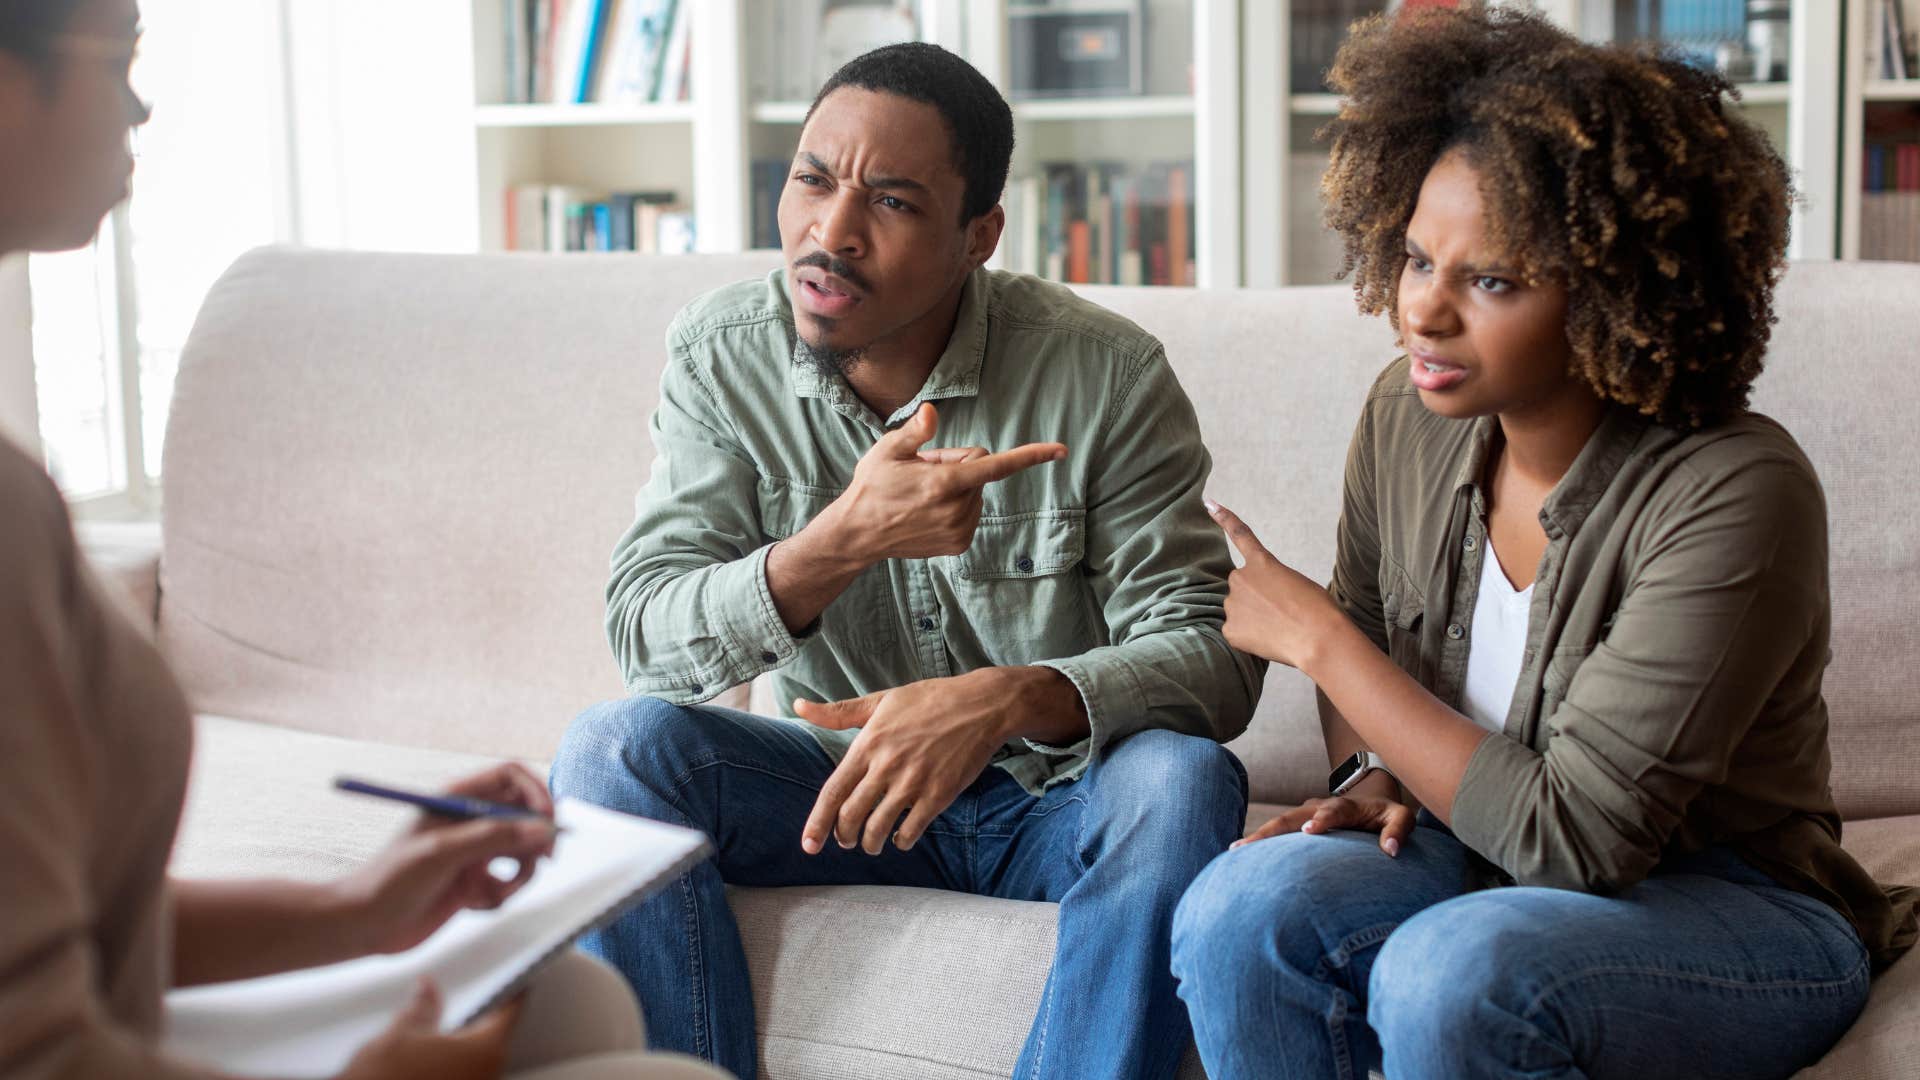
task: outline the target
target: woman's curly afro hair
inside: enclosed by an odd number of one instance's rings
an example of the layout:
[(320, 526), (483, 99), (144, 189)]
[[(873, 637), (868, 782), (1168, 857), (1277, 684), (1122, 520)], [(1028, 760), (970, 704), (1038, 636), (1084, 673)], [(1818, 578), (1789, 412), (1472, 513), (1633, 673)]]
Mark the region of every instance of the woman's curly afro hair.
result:
[(1475, 7), (1465, 10), (1419, 10), (1357, 23), (1334, 63), (1329, 82), (1346, 100), (1322, 136), (1332, 136), (1332, 163), (1322, 183), (1327, 222), (1344, 240), (1342, 275), (1351, 272), (1360, 310), (1396, 319), (1398, 282), (1406, 259), (1405, 235), (1422, 183), (1436, 160), (1457, 147), (1480, 175), (1492, 244), (1535, 281), (1558, 280), (1568, 287), (1567, 331), (1573, 372), (1602, 395), (1680, 429), (1715, 424), (1745, 407), (1774, 322), (1771, 293), (1784, 264), (1791, 194), (1787, 170), (1762, 133), (1729, 106), (1725, 79), (1654, 51), (1583, 43), (1534, 15)]

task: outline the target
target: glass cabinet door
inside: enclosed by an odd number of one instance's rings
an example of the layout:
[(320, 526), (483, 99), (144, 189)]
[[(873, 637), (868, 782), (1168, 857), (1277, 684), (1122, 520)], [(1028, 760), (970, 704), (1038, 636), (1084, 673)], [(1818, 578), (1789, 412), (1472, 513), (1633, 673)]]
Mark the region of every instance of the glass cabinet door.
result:
[(921, 0), (915, 3), (748, 0), (752, 247), (778, 245), (775, 209), (807, 107), (816, 89), (839, 64), (867, 49), (896, 40), (931, 40), (965, 57), (1008, 96), (1016, 120), (1016, 147), (1003, 204), (1009, 223), (992, 265), (1071, 282), (1193, 285), (1209, 275), (1208, 255), (1222, 256), (1214, 281), (1235, 284), (1238, 251), (1209, 251), (1202, 193), (1209, 178), (1233, 174), (1238, 136), (1220, 142), (1214, 164), (1196, 160), (1202, 96), (1196, 93), (1197, 39), (1209, 13), (1216, 18), (1215, 48), (1237, 60), (1235, 2), (1182, 0)]
[(845, 62), (875, 48), (904, 41), (932, 40), (935, 36), (923, 16), (920, 0), (745, 0), (743, 33), (750, 119), (748, 124), (749, 212), (748, 248), (775, 249), (781, 247), (776, 216), (780, 195), (789, 174), (802, 123), (819, 87)]
[[(1737, 107), (1766, 133), (1797, 173), (1808, 165), (1791, 159), (1789, 115), (1794, 89), (1789, 47), (1794, 29), (1792, 0), (1560, 0), (1556, 2), (1509, 1), (1544, 11), (1588, 41), (1652, 44), (1678, 53), (1691, 62), (1723, 72), (1738, 89)], [(1329, 162), (1328, 145), (1317, 134), (1340, 106), (1324, 79), (1352, 24), (1361, 17), (1415, 6), (1416, 0), (1290, 0), (1285, 30), (1289, 100), (1281, 137), (1284, 149), (1281, 220), (1285, 283), (1309, 284), (1333, 282), (1341, 261), (1340, 241), (1322, 225), (1319, 185)], [(1418, 0), (1418, 6), (1457, 6), (1456, 0)], [(1813, 76), (1832, 79), (1833, 72)]]
[(1194, 0), (1089, 0), (1082, 2), (1011, 0), (1005, 9), (1006, 89), (1016, 116), (1016, 148), (1004, 204), (1007, 216), (1000, 261), (1009, 269), (1067, 282), (1138, 285), (1195, 285), (1198, 275), (1195, 44)]

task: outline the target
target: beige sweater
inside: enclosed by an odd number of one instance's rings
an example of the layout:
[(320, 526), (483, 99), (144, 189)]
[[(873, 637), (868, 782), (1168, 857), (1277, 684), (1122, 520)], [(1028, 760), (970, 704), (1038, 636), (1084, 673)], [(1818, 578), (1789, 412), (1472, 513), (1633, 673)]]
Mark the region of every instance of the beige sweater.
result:
[(156, 1050), (170, 957), (170, 917), (164, 876), (182, 805), (191, 746), (190, 714), (182, 694), (150, 641), (103, 597), (80, 560), (61, 496), (38, 464), (0, 440), (0, 1078), (205, 1077), (206, 1073), (164, 1060)]

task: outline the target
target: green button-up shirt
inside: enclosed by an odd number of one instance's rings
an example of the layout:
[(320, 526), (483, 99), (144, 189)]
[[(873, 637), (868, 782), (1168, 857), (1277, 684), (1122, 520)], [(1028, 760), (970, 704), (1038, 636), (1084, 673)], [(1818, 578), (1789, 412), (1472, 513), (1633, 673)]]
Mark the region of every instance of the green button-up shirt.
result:
[[(650, 430), (657, 455), (632, 524), (613, 555), (606, 628), (628, 690), (683, 704), (699, 703), (770, 670), (777, 701), (841, 699), (990, 666), (1041, 665), (1060, 671), (1080, 691), (1090, 722), (1091, 736), (1067, 748), (1022, 741), (1003, 747), (995, 761), (1031, 792), (1078, 775), (1107, 742), (1152, 727), (1226, 740), (1244, 730), (1257, 702), (1264, 665), (1227, 646), (1220, 629), (1229, 555), (1201, 500), (1210, 465), (1191, 406), (1154, 338), (1127, 320), (1036, 278), (978, 270), (967, 280), (951, 340), (918, 395), (889, 418), (876, 415), (838, 375), (827, 376), (799, 355), (784, 271), (708, 293), (679, 314), (668, 333), (669, 359)], [(972, 546), (957, 556), (886, 560), (868, 569), (801, 634), (789, 633), (768, 592), (765, 563), (771, 545), (798, 532), (845, 490), (862, 455), (925, 400), (940, 408), (939, 445), (1003, 449), (1030, 442), (1064, 442), (1070, 457), (989, 485)], [(817, 740), (837, 760), (857, 733), (814, 729)]]
[[(1665, 856), (1727, 843), (1783, 884), (1828, 902), (1852, 921), (1878, 964), (1887, 963), (1915, 941), (1915, 890), (1882, 888), (1839, 846), (1840, 824), (1829, 789), (1828, 716), (1821, 690), (1831, 627), (1825, 499), (1812, 465), (1784, 428), (1752, 413), (1700, 432), (1679, 432), (1620, 408), (1608, 414), (1539, 513), (1548, 543), (1535, 583), (1522, 666), (1502, 735), (1486, 738), (1471, 759), (1454, 798), (1452, 827), (1462, 841), (1517, 883), (1607, 892), (1643, 879)], [(1483, 479), (1497, 421), (1444, 419), (1422, 406), (1402, 358), (1384, 371), (1371, 393), (1350, 448), (1332, 594), (1354, 622), (1440, 700), (1460, 707), (1487, 531)]]

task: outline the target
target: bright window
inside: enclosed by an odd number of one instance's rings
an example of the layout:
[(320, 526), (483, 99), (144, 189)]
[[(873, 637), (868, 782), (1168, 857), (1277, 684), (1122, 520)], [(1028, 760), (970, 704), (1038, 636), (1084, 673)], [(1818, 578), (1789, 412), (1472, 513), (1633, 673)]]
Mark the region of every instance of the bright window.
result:
[(178, 357), (206, 291), (235, 257), (253, 246), (291, 238), (281, 6), (259, 0), (145, 0), (141, 7), (145, 32), (135, 70), (135, 88), (155, 107), (152, 121), (134, 137), (138, 162), (128, 205), (117, 211), (88, 250), (30, 259), (35, 367), (41, 434), (49, 469), (71, 499), (124, 494), (136, 509), (151, 508), (151, 491), (160, 474), (163, 432)]

